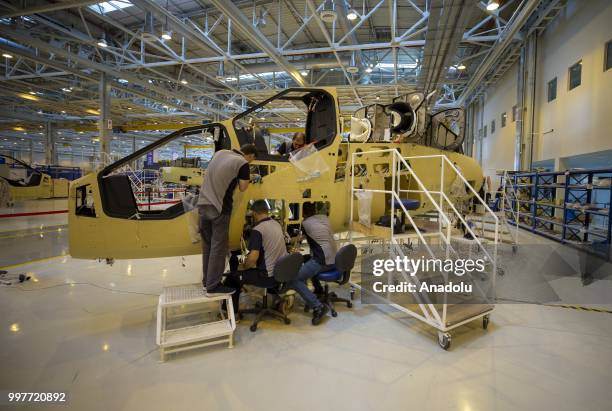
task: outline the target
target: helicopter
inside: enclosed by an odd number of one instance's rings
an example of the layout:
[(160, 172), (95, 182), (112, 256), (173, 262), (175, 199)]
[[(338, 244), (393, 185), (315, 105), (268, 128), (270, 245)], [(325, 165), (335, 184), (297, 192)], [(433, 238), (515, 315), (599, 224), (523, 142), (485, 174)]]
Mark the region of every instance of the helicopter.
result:
[[(6, 173), (0, 173), (0, 177), (8, 183), (10, 195), (12, 201), (19, 201), (37, 199), (45, 199), (53, 197), (53, 182), (50, 176), (35, 169), (26, 163), (7, 155), (0, 154), (0, 159), (3, 159), (2, 163), (6, 168)], [(9, 169), (12, 167), (17, 167), (25, 169), (29, 175), (23, 178), (15, 179), (11, 178)]]
[[(482, 170), (475, 160), (461, 153), (465, 123), (463, 109), (449, 109), (434, 113), (428, 106), (428, 97), (421, 93), (414, 93), (396, 98), (390, 105), (374, 105), (363, 107), (352, 115), (350, 136), (344, 138), (336, 88), (288, 88), (227, 120), (180, 129), (105, 167), (71, 182), (69, 190), (69, 247), (72, 258), (113, 260), (193, 255), (201, 253), (201, 247), (189, 232), (197, 210), (187, 210), (183, 201), (162, 209), (144, 209), (137, 203), (129, 177), (125, 170), (127, 165), (150, 152), (181, 138), (204, 135), (209, 136), (215, 152), (224, 149), (239, 149), (243, 144), (254, 143), (258, 151), (256, 160), (251, 163), (251, 173), (260, 177), (242, 193), (236, 190), (230, 224), (229, 249), (234, 252), (242, 249), (244, 228), (250, 224), (249, 204), (256, 199), (266, 199), (271, 206), (273, 215), (289, 233), (300, 230), (302, 203), (314, 202), (320, 210), (325, 210), (335, 232), (347, 231), (351, 224), (351, 184), (367, 187), (384, 187), (389, 184), (389, 153), (380, 153), (378, 166), (368, 167), (364, 164), (354, 167), (352, 154), (378, 150), (395, 149), (403, 156), (445, 155), (460, 168), (464, 177), (478, 190), (483, 182)], [(252, 118), (258, 118), (271, 107), (299, 107), (305, 114), (305, 144), (317, 151), (310, 162), (315, 172), (303, 172), (291, 158), (274, 153), (265, 137), (265, 131), (253, 125)], [(429, 167), (423, 162), (414, 162), (413, 168), (425, 185), (440, 182), (440, 167)], [(375, 218), (388, 214), (389, 199), (382, 195), (372, 201), (372, 213)], [(409, 197), (419, 201), (418, 206), (412, 213), (426, 213), (434, 207), (421, 193), (410, 193)], [(456, 177), (448, 173), (443, 179), (445, 187), (451, 186)], [(414, 187), (415, 182), (403, 175), (401, 182), (406, 188)], [(378, 167), (386, 162), (387, 169)]]

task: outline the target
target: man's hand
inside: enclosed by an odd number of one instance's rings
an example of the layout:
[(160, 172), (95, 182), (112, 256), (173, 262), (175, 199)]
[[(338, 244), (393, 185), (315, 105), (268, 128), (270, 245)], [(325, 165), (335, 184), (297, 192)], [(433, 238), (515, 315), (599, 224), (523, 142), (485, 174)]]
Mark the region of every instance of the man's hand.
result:
[(251, 174), (250, 182), (253, 184), (261, 183), (262, 182), (262, 178), (261, 175), (257, 174)]

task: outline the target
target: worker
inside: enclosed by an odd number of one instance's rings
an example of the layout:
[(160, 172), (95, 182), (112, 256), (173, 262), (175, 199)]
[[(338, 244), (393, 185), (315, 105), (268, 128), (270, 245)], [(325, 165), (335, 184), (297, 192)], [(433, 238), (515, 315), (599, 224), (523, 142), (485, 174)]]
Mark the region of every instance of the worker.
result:
[[(270, 217), (268, 203), (264, 200), (256, 200), (251, 207), (254, 224), (250, 234), (248, 247), (249, 251), (244, 262), (238, 266), (238, 271), (227, 274), (224, 284), (236, 290), (232, 296), (234, 308), (238, 310), (240, 291), (243, 285), (252, 285), (262, 288), (275, 288), (279, 286), (273, 275), (274, 267), (278, 259), (288, 254), (285, 241), (285, 234), (281, 225)], [(304, 298), (309, 298), (304, 292), (309, 293), (316, 301), (316, 298), (303, 282), (295, 280), (285, 285), (289, 288), (293, 288)], [(319, 302), (319, 307), (313, 315), (313, 325), (318, 325), (328, 309)]]
[[(297, 280), (305, 285), (308, 279), (312, 279), (316, 294), (323, 294), (323, 288), (320, 283), (315, 277), (318, 273), (332, 268), (335, 262), (335, 257), (337, 250), (330, 223), (327, 216), (316, 212), (316, 203), (308, 202), (303, 203), (303, 215), (302, 230), (308, 242), (310, 250), (310, 257), (302, 266), (298, 274)], [(320, 310), (322, 305), (312, 292), (308, 291), (310, 293), (300, 293), (303, 297), (306, 296), (305, 301), (314, 310)]]
[(295, 132), (292, 139), (291, 143), (287, 142), (284, 142), (279, 145), (276, 150), (279, 155), (288, 156), (292, 152), (300, 149), (305, 146), (305, 134), (302, 132)]
[(207, 168), (197, 204), (200, 218), (200, 232), (202, 239), (203, 278), (202, 282), (208, 296), (233, 293), (233, 289), (228, 288), (220, 283), (225, 269), (226, 258), (229, 246), (229, 225), (233, 204), (233, 194), (236, 187), (242, 192), (246, 190), (250, 182), (250, 173), (249, 164), (256, 158), (256, 147), (251, 144), (245, 144), (239, 150), (220, 150), (215, 153)]

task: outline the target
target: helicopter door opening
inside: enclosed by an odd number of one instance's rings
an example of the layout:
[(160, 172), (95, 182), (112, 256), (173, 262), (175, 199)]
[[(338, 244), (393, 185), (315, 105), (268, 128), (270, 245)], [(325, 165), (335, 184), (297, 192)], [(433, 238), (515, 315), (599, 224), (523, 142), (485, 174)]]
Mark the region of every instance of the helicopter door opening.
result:
[(257, 159), (265, 161), (288, 161), (289, 153), (294, 149), (291, 143), (295, 132), (304, 132), (304, 146), (313, 143), (318, 150), (331, 144), (338, 133), (338, 122), (336, 111), (335, 101), (332, 96), (322, 90), (298, 89), (288, 89), (252, 107), (234, 118), (234, 126), (240, 145), (249, 144), (254, 144), (258, 151)]
[[(98, 176), (98, 180), (103, 211), (107, 215), (114, 218), (148, 220), (157, 220), (172, 219), (184, 214), (183, 199), (189, 195), (197, 195), (203, 178), (202, 168), (206, 167), (216, 150), (230, 148), (231, 144), (225, 128), (219, 124), (208, 124), (201, 126), (191, 127), (179, 130), (138, 150), (103, 169)], [(146, 143), (145, 139), (140, 143)]]

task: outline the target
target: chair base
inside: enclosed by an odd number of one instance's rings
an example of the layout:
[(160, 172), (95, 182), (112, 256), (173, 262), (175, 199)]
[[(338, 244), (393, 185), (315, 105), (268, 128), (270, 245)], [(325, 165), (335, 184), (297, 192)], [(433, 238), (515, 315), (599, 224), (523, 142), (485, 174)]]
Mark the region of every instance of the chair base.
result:
[[(266, 317), (275, 318), (282, 321), (286, 324), (290, 324), (291, 322), (290, 318), (285, 314), (273, 308), (268, 307), (268, 298), (267, 294), (264, 294), (261, 304), (257, 304), (256, 307), (239, 311), (242, 314), (255, 314), (255, 318), (250, 327), (251, 332), (256, 332), (259, 322), (261, 321)], [(280, 303), (284, 302), (285, 296), (278, 296), (281, 298)]]
[[(324, 293), (319, 299), (321, 303), (326, 305), (330, 310), (332, 317), (337, 317), (337, 312), (334, 307), (334, 303), (339, 302), (345, 303), (348, 308), (352, 308), (352, 300), (354, 295), (354, 291), (355, 290), (351, 289), (351, 299), (347, 299), (336, 296), (338, 295), (334, 292), (329, 293), (329, 285), (325, 283), (324, 289)], [(309, 309), (309, 307), (305, 306), (306, 313)]]

